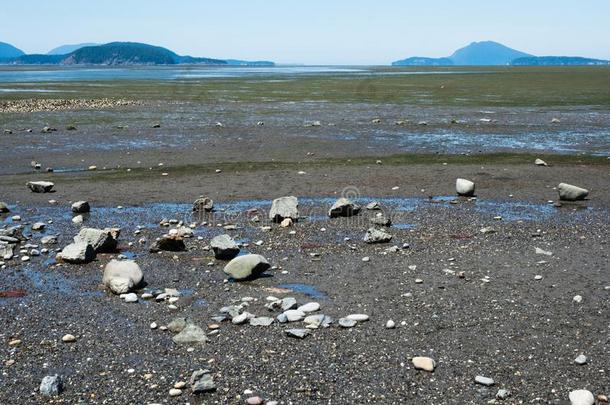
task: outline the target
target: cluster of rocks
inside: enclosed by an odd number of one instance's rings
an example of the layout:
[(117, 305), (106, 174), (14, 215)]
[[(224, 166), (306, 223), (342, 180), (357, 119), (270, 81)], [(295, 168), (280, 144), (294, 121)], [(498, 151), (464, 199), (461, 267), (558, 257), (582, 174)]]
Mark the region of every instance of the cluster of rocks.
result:
[(120, 230), (116, 228), (97, 229), (93, 228), (82, 228), (74, 238), (74, 242), (64, 247), (56, 256), (57, 261), (74, 264), (78, 264), (87, 263), (93, 261), (98, 253), (111, 253), (116, 251)]
[[(313, 329), (330, 327), (334, 322), (332, 317), (319, 312), (322, 306), (317, 302), (309, 302), (299, 305), (295, 297), (277, 298), (269, 295), (265, 301), (264, 307), (269, 312), (281, 312), (277, 315), (256, 315), (249, 311), (252, 303), (258, 300), (251, 297), (243, 297), (239, 303), (220, 308), (219, 315), (211, 318), (216, 322), (230, 321), (233, 325), (268, 326), (275, 324), (291, 324), (299, 322), (305, 323), (305, 327), (288, 328), (283, 331), (289, 336), (302, 339), (308, 336)], [(343, 328), (351, 328), (362, 322), (368, 321), (368, 315), (362, 314), (351, 314), (338, 320), (338, 325)]]
[(0, 113), (28, 113), (46, 111), (60, 111), (71, 110), (94, 109), (105, 109), (141, 105), (143, 102), (123, 99), (113, 99), (103, 98), (101, 99), (34, 99), (18, 100), (0, 101)]

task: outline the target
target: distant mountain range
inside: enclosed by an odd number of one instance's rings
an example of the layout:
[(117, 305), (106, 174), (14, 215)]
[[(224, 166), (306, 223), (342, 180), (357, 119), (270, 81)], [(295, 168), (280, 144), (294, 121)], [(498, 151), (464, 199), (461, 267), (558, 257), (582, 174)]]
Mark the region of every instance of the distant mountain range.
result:
[(0, 42), (0, 58), (14, 58), (25, 54), (23, 51), (9, 44), (2, 42)]
[(102, 44), (92, 43), (82, 43), (80, 44), (75, 44), (63, 45), (53, 49), (46, 54), (49, 55), (65, 55), (73, 52), (81, 48), (91, 46), (97, 46)]
[(114, 42), (102, 45), (92, 44), (66, 45), (53, 49), (47, 55), (35, 54), (27, 55), (10, 45), (0, 43), (0, 63), (21, 65), (26, 64), (89, 65), (166, 65), (189, 64), (220, 65), (261, 66), (273, 66), (274, 62), (262, 61), (251, 62), (236, 60), (224, 60), (200, 57), (184, 56), (179, 55), (168, 49), (141, 43), (125, 42)]
[(502, 44), (491, 41), (484, 41), (482, 42), (474, 42), (467, 46), (457, 50), (451, 56), (442, 58), (412, 57), (391, 63), (395, 66), (500, 66), (504, 65), (525, 66), (559, 66), (568, 65), (572, 66), (581, 65), (609, 65), (610, 61), (584, 58), (579, 57), (549, 56), (537, 57), (508, 47)]

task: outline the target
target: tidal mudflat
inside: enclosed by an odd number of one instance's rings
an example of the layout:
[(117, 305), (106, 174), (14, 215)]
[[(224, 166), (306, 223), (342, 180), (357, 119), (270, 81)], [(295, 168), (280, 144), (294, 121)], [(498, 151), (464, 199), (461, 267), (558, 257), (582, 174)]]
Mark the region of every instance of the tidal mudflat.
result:
[(603, 68), (390, 69), (365, 67), (282, 70), (133, 68), (112, 76), (112, 70), (54, 69), (42, 75), (31, 69), (2, 67), (0, 75), (0, 241), (1, 403), (148, 403), (515, 403), (566, 403), (571, 391), (590, 390), (601, 404), (610, 392), (608, 361), (610, 174), (610, 71)]

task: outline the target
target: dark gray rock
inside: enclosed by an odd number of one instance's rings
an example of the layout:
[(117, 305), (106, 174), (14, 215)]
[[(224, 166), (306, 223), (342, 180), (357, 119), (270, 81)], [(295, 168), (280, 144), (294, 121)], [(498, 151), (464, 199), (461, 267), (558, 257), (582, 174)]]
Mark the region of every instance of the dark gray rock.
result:
[(180, 251), (186, 250), (186, 246), (184, 242), (183, 238), (176, 235), (164, 235), (153, 243), (150, 248), (150, 252), (169, 251), (175, 252)]
[(350, 200), (346, 198), (339, 198), (333, 205), (330, 209), (328, 214), (330, 218), (344, 217), (348, 217), (356, 215), (361, 211), (361, 207), (355, 204)]
[(196, 212), (209, 212), (213, 211), (214, 207), (214, 203), (212, 199), (205, 197), (202, 196), (195, 200), (193, 204), (193, 211)]
[(189, 381), (191, 388), (192, 394), (197, 394), (209, 392), (212, 392), (216, 390), (216, 386), (214, 382), (210, 371), (201, 369), (193, 372)]
[(229, 235), (225, 234), (214, 237), (211, 241), (210, 244), (215, 254), (215, 258), (221, 260), (230, 260), (236, 257), (239, 253), (240, 249), (237, 243)]
[(27, 187), (33, 192), (38, 193), (46, 193), (51, 192), (54, 186), (54, 183), (46, 181), (32, 181), (34, 182), (30, 182), (26, 183)]
[(72, 204), (71, 207), (73, 213), (77, 213), (81, 214), (82, 213), (86, 213), (90, 212), (90, 206), (88, 202), (86, 201), (79, 201)]

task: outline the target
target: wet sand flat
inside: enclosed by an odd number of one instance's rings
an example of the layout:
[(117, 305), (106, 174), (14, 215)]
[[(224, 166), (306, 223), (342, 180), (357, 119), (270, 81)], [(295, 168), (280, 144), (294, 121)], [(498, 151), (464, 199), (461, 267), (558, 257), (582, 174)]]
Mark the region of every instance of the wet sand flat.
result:
[[(110, 80), (98, 77), (70, 79), (54, 76), (45, 82), (0, 82), (0, 88), (53, 90), (58, 93), (6, 92), (6, 100), (61, 98), (119, 98), (139, 103), (105, 109), (55, 110), (0, 115), (0, 193), (11, 212), (0, 215), (0, 230), (20, 225), (25, 239), (0, 271), (0, 342), (3, 371), (0, 377), (0, 403), (49, 403), (37, 390), (44, 375), (61, 374), (65, 388), (56, 403), (243, 403), (251, 394), (284, 404), (345, 403), (566, 403), (569, 391), (584, 388), (598, 395), (610, 395), (608, 360), (610, 176), (610, 100), (601, 86), (609, 77), (606, 69), (494, 69), (482, 72), (435, 70), (416, 74), (408, 69), (354, 68), (352, 72), (264, 73), (234, 77), (193, 77)], [(256, 326), (212, 319), (226, 306), (242, 304), (246, 312), (275, 319), (282, 311), (266, 309), (269, 296), (321, 304), (318, 312), (334, 319), (330, 327), (314, 329), (303, 340), (286, 335), (286, 329), (305, 327), (302, 322)], [(100, 253), (92, 263), (58, 264), (54, 252), (70, 243), (80, 227), (72, 222), (71, 202), (86, 200), (92, 205), (82, 226), (122, 228), (116, 253)], [(241, 283), (226, 279), (224, 260), (215, 259), (209, 245), (213, 237), (227, 233), (240, 244), (240, 254), (261, 254), (274, 266), (262, 277)], [(141, 265), (146, 285), (136, 290), (139, 300), (128, 304), (102, 286), (103, 266), (120, 255)], [(179, 346), (162, 327), (183, 316), (203, 328), (209, 342), (202, 345)], [(214, 392), (169, 397), (169, 389), (199, 369), (209, 369), (217, 388)], [(180, 224), (193, 226), (184, 252), (149, 253), (152, 242)], [(285, 229), (267, 218), (274, 198), (297, 195), (300, 219)], [(342, 196), (363, 205), (378, 201), (381, 211), (365, 210), (350, 218), (328, 218), (329, 207)], [(362, 239), (379, 212), (392, 220), (390, 243), (367, 244)], [(589, 189), (586, 201), (557, 203), (560, 181)], [(454, 183), (459, 176), (476, 182), (476, 198), (457, 197)], [(175, 288), (181, 296), (174, 302), (142, 299), (143, 292)], [(24, 183), (35, 180), (54, 181), (54, 193), (33, 194)], [(214, 199), (216, 209), (210, 213), (193, 213), (192, 204), (201, 195)], [(437, 362), (434, 373), (414, 369), (411, 358), (416, 356), (429, 356)], [(351, 328), (339, 327), (339, 319), (350, 314), (367, 314), (370, 319)], [(47, 254), (31, 255), (48, 235), (59, 235)], [(489, 388), (474, 382), (475, 375), (494, 378)], [(511, 391), (507, 400), (495, 400), (498, 388)], [(580, 353), (588, 357), (584, 366), (573, 362)], [(61, 342), (65, 333), (77, 336), (74, 343)], [(536, 157), (544, 158), (549, 167), (533, 165)], [(42, 232), (31, 228), (37, 221), (47, 224)], [(40, 133), (45, 125), (58, 131)]]

